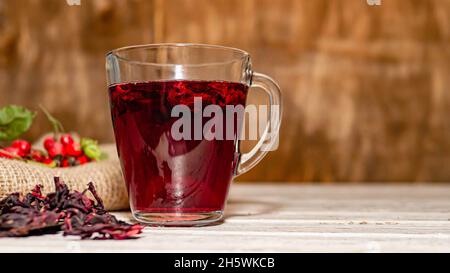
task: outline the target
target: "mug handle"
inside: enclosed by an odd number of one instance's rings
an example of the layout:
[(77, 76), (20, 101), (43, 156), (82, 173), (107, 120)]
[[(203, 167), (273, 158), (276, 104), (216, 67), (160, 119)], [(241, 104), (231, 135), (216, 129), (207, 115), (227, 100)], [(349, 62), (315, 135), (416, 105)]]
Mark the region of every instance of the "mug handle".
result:
[(282, 111), (281, 91), (279, 86), (273, 79), (266, 75), (259, 73), (253, 73), (251, 88), (259, 88), (265, 91), (269, 98), (269, 102), (268, 113), (270, 118), (259, 141), (251, 151), (241, 155), (236, 171), (235, 176), (238, 176), (248, 171), (261, 161), (267, 153), (275, 148), (274, 146), (278, 144), (278, 138), (281, 121)]

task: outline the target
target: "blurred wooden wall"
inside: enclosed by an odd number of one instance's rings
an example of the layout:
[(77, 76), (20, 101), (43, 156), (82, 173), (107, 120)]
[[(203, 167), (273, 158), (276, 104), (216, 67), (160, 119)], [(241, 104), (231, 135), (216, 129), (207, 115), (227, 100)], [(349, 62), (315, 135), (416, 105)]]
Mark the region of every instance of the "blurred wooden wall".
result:
[[(159, 42), (197, 42), (228, 45), (245, 49), (252, 54), (256, 70), (273, 76), (280, 84), (284, 92), (285, 112), (279, 150), (270, 154), (259, 166), (240, 179), (260, 181), (450, 181), (450, 0), (382, 0), (382, 6), (368, 6), (364, 0), (81, 0), (82, 6), (69, 7), (64, 0), (0, 0), (0, 105), (14, 103), (36, 108), (40, 102), (62, 120), (67, 128), (106, 141), (113, 140), (105, 87), (104, 55), (108, 50), (126, 45)], [(49, 128), (41, 116), (27, 137), (34, 138)]]

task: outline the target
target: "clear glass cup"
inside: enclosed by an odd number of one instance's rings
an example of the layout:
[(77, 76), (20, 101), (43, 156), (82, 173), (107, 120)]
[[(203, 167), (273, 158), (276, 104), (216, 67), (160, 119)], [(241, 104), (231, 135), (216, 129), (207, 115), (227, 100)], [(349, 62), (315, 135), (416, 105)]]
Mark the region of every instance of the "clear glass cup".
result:
[[(152, 44), (120, 48), (107, 53), (106, 66), (112, 118), (117, 147), (128, 192), (132, 214), (140, 222), (152, 225), (197, 226), (212, 223), (222, 218), (230, 183), (233, 178), (249, 170), (259, 162), (276, 143), (281, 120), (281, 97), (280, 88), (270, 77), (252, 71), (250, 55), (243, 50), (219, 46), (196, 44)], [(214, 121), (228, 123), (223, 117), (231, 117), (225, 110), (227, 106), (245, 106), (249, 87), (260, 87), (255, 90), (264, 90), (269, 98), (268, 119), (259, 141), (249, 153), (241, 153), (239, 147), (242, 124), (242, 120), (237, 113), (231, 114), (232, 126), (222, 130), (222, 138), (216, 136), (219, 134), (218, 125), (210, 127), (210, 131), (215, 137), (205, 137), (205, 125), (219, 112), (205, 116), (208, 106), (214, 106), (213, 110), (223, 110), (227, 113)], [(174, 116), (175, 108), (188, 114), (192, 114), (191, 124), (178, 127), (178, 131), (173, 130), (180, 116)], [(202, 125), (200, 135), (194, 121), (199, 114)], [(185, 132), (182, 138), (174, 132)]]

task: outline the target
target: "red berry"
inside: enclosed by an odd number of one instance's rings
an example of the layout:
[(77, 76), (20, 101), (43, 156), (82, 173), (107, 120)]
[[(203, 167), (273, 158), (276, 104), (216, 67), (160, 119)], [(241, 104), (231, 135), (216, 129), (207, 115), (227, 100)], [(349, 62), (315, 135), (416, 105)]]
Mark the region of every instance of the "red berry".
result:
[(53, 147), (56, 142), (54, 138), (52, 137), (47, 137), (46, 139), (45, 137), (44, 143), (44, 147), (47, 151), (48, 150), (52, 147)]
[(9, 158), (9, 159), (13, 158), (12, 156), (3, 149), (0, 149), (0, 158)]
[(53, 163), (54, 162), (51, 158), (47, 157), (44, 157), (41, 162), (48, 165), (49, 164)]
[(74, 143), (74, 141), (71, 135), (69, 134), (63, 134), (62, 136), (61, 134), (60, 140), (61, 144), (65, 145), (69, 145), (73, 143)]
[(20, 151), (18, 148), (12, 147), (7, 147), (5, 148), (0, 150), (0, 157), (9, 158), (19, 157)]
[(63, 159), (62, 164), (61, 162), (61, 167), (69, 167), (70, 165), (69, 160), (67, 159)]
[(48, 149), (47, 150), (50, 157), (53, 158), (59, 155), (64, 156), (65, 154), (65, 150), (63, 144), (56, 142), (55, 142), (52, 147), (51, 147)]
[(0, 158), (13, 158), (11, 156), (3, 152), (3, 149), (0, 149)]
[(31, 145), (28, 141), (22, 140), (16, 140), (12, 143), (11, 147), (13, 147), (19, 149), (20, 153), (18, 154), (23, 157), (29, 154), (31, 149)]
[(30, 154), (31, 157), (34, 161), (39, 162), (43, 162), (46, 158), (42, 152), (38, 150), (32, 150)]
[(83, 155), (78, 157), (77, 156), (77, 160), (81, 166), (82, 165), (85, 164), (89, 162), (89, 158), (85, 155)]
[(66, 154), (70, 156), (78, 157), (79, 156), (83, 154), (82, 149), (80, 143), (76, 142), (71, 143), (73, 144), (69, 144), (65, 146)]

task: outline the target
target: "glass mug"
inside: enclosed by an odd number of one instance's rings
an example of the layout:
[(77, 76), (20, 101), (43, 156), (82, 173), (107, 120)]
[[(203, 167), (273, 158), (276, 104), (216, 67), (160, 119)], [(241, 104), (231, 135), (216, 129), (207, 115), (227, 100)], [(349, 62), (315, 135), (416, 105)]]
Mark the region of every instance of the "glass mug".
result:
[[(195, 44), (152, 44), (120, 48), (107, 53), (106, 65), (111, 112), (116, 144), (129, 197), (131, 210), (134, 218), (140, 222), (152, 225), (175, 226), (197, 226), (209, 224), (222, 218), (230, 183), (234, 177), (246, 172), (258, 163), (268, 152), (267, 141), (274, 142), (274, 138), (268, 139), (268, 130), (277, 136), (281, 120), (281, 95), (279, 86), (269, 77), (252, 71), (250, 56), (247, 52), (238, 49), (219, 46)], [(214, 105), (223, 109), (227, 106), (245, 106), (248, 87), (258, 87), (266, 92), (269, 98), (269, 119), (263, 134), (257, 145), (248, 154), (241, 154), (239, 148), (239, 137), (242, 122), (237, 121), (231, 129), (226, 127), (227, 138), (206, 139), (205, 137), (180, 139), (174, 136), (173, 126), (179, 119), (172, 114), (176, 106), (182, 105), (195, 115), (204, 110), (207, 105)], [(186, 126), (187, 136), (195, 135), (197, 128)], [(206, 122), (212, 118), (204, 115), (200, 118)], [(202, 105), (198, 106), (196, 99), (201, 99)]]

